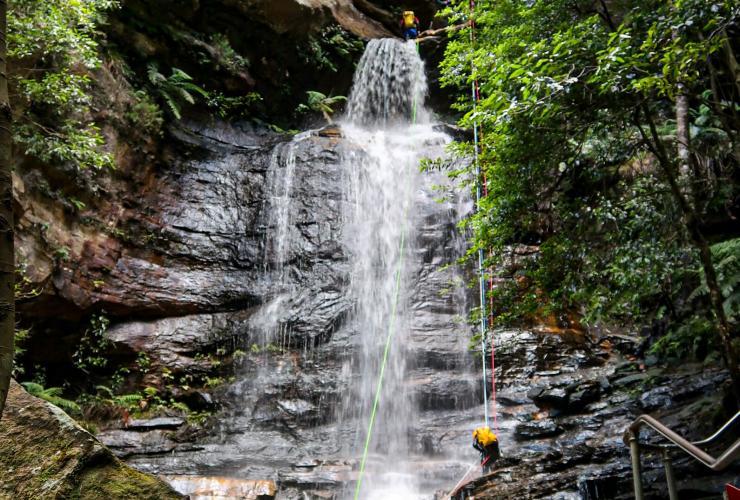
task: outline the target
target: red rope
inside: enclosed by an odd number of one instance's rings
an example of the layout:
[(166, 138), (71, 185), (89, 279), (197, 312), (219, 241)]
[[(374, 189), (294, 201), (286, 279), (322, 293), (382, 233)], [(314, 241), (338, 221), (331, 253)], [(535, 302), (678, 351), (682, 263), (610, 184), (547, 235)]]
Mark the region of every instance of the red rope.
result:
[[(491, 395), (492, 411), (494, 423), (494, 432), (498, 435), (499, 431), (497, 421), (496, 385), (495, 366), (495, 338), (493, 334), (493, 330), (491, 330), (491, 382), (492, 390)], [(470, 0), (470, 10), (471, 44), (474, 46), (476, 38), (475, 33), (476, 26), (474, 17), (475, 9), (475, 0)], [(489, 318), (488, 322), (489, 328), (493, 321), (493, 289), (494, 285), (492, 277), (489, 281)], [(475, 74), (474, 87), (474, 105), (480, 101), (480, 84)], [(488, 196), (487, 176), (483, 170), (483, 192), (484, 198)], [(478, 126), (481, 145), (483, 141), (483, 136), (482, 125)]]

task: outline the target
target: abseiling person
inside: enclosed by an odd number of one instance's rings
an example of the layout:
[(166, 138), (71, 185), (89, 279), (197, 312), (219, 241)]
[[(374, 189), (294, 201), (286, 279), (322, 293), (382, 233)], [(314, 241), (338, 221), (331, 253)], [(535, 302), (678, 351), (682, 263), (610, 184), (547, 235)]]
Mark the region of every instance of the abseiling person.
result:
[(403, 12), (401, 22), (400, 20), (400, 25), (403, 31), (403, 35), (405, 40), (416, 39), (418, 35), (418, 31), (419, 19), (415, 16), (414, 12), (409, 10)]
[(476, 428), (473, 432), (473, 447), (481, 453), (481, 463), (482, 471), (485, 475), (490, 472), (495, 462), (500, 456), (499, 443), (496, 434), (487, 426)]

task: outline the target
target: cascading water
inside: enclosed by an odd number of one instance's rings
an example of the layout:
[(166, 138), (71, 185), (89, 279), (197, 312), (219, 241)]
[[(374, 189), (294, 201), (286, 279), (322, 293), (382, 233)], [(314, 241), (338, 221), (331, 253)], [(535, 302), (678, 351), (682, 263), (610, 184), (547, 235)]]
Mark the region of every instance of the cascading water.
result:
[(218, 432), (202, 440), (198, 451), (180, 451), (144, 459), (138, 465), (147, 470), (178, 475), (184, 474), (275, 481), (282, 499), (318, 498), (308, 494), (318, 490), (322, 498), (353, 499), (359, 458), (363, 453), (386, 343), (391, 338), (360, 496), (363, 500), (430, 499), (435, 491), (454, 484), (476, 458), (469, 448), (469, 431), (480, 422), (480, 382), (466, 347), (471, 332), (465, 321), (467, 292), (461, 284), (471, 278), (441, 267), (463, 256), (465, 243), (455, 226), (461, 216), (470, 211), (470, 203), (452, 195), (443, 205), (434, 200), (440, 194), (431, 186), (448, 182), (444, 173), (419, 173), (420, 159), (443, 157), (450, 138), (434, 125), (424, 105), (426, 86), (424, 67), (413, 42), (371, 40), (358, 67), (340, 138), (333, 129), (307, 132), (254, 154), (240, 152), (234, 171), (242, 202), (251, 203), (244, 233), (245, 263), (254, 276), (253, 295), (233, 302), (244, 310), (224, 313), (223, 329), (239, 337), (241, 351), (234, 382), (223, 388), (230, 405), (219, 413)]
[[(415, 43), (383, 39), (370, 41), (356, 72), (343, 131), (348, 139), (360, 147), (344, 160), (349, 211), (345, 215), (345, 242), (352, 262), (351, 294), (356, 304), (353, 319), (353, 329), (359, 333), (359, 356), (353, 369), (357, 383), (345, 402), (345, 418), (352, 418), (357, 423), (354, 453), (361, 455), (367, 438), (369, 456), (362, 486), (362, 497), (371, 499), (418, 498), (418, 478), (412, 466), (410, 436), (419, 419), (418, 404), (408, 389), (407, 364), (411, 361), (408, 350), (412, 316), (409, 306), (411, 283), (418, 273), (415, 230), (420, 224), (413, 205), (423, 181), (418, 167), (422, 158), (442, 156), (449, 137), (433, 129), (423, 102), (427, 87), (423, 63), (416, 51)], [(381, 370), (383, 380), (373, 429), (368, 429)], [(387, 362), (383, 357), (389, 341)]]

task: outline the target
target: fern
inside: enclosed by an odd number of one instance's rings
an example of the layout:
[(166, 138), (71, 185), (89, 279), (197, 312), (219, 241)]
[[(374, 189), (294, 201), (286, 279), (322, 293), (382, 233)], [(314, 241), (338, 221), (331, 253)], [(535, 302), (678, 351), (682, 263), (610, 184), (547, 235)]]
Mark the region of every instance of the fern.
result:
[(109, 387), (102, 385), (96, 385), (95, 388), (97, 392), (102, 394), (112, 399), (113, 398), (115, 397), (113, 391)]
[(296, 109), (296, 111), (301, 112), (312, 111), (321, 112), (328, 123), (332, 123), (331, 115), (334, 113), (334, 106), (340, 102), (348, 100), (345, 96), (329, 96), (317, 91), (307, 91), (307, 103), (299, 105)]
[(76, 402), (60, 397), (63, 392), (62, 388), (56, 387), (45, 388), (40, 384), (33, 382), (24, 382), (22, 384), (28, 393), (34, 396), (44, 400), (68, 412), (80, 412), (80, 407)]
[(181, 69), (177, 68), (171, 68), (171, 74), (168, 78), (160, 72), (156, 64), (152, 63), (147, 66), (147, 76), (151, 84), (158, 95), (166, 105), (176, 119), (181, 119), (181, 113), (180, 102), (184, 102), (192, 105), (196, 103), (196, 95), (201, 97), (207, 100), (211, 95), (204, 89), (193, 82), (193, 78)]
[[(740, 314), (740, 257), (740, 237), (718, 243), (711, 247), (712, 258), (715, 263), (718, 281), (723, 298), (723, 307), (727, 316), (731, 318)], [(702, 296), (706, 296), (709, 292), (704, 273), (700, 271), (701, 284), (688, 295), (690, 301)]]
[(140, 394), (123, 394), (113, 398), (113, 402), (118, 405), (121, 406), (129, 407), (133, 405), (137, 405), (143, 398)]

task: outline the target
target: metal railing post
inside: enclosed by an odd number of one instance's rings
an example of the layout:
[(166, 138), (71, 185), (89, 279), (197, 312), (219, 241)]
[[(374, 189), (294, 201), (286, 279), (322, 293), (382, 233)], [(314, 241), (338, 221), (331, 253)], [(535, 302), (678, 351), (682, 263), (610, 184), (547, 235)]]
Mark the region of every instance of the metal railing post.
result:
[(671, 460), (668, 449), (664, 448), (662, 452), (662, 459), (664, 464), (669, 495), (669, 500), (678, 500), (678, 495)]
[(635, 432), (629, 431), (629, 442), (632, 466), (635, 500), (643, 500), (643, 494), (641, 477), (640, 456), (638, 437)]

